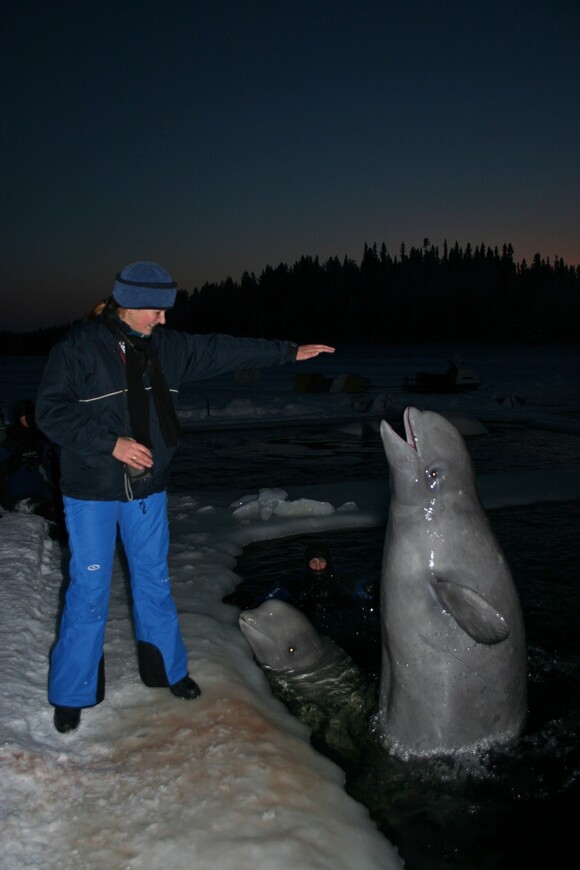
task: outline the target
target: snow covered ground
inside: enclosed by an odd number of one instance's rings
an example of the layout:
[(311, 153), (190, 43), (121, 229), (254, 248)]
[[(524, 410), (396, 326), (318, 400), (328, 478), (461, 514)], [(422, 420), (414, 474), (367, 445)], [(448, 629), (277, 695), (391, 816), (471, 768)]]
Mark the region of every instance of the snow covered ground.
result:
[[(191, 672), (202, 688), (202, 697), (190, 703), (176, 699), (165, 689), (147, 689), (139, 681), (122, 557), (115, 564), (106, 646), (107, 693), (103, 704), (83, 712), (80, 730), (70, 736), (56, 733), (46, 698), (48, 652), (53, 641), (65, 568), (60, 545), (48, 537), (44, 520), (24, 513), (7, 513), (0, 521), (0, 711), (2, 775), (0, 866), (9, 870), (24, 867), (72, 868), (234, 868), (238, 870), (283, 868), (388, 868), (402, 866), (395, 849), (376, 829), (365, 808), (344, 793), (342, 770), (310, 748), (307, 730), (275, 700), (238, 627), (236, 609), (220, 601), (238, 579), (233, 570), (242, 548), (250, 542), (308, 532), (378, 525), (386, 518), (388, 493), (372, 481), (347, 481), (278, 490), (266, 479), (261, 490), (175, 494), (170, 497), (171, 575)], [(407, 397), (400, 390), (401, 375), (445, 365), (445, 354), (425, 352), (360, 353), (262, 373), (259, 385), (233, 389), (230, 378), (185, 389), (180, 416), (186, 427), (242, 427), (262, 423), (334, 417), (356, 427), (386, 416), (399, 419), (405, 404), (415, 403), (456, 415), (461, 427), (498, 420), (561, 432), (580, 433), (578, 358), (576, 352), (486, 350), (468, 359), (482, 379), (482, 390), (470, 396)], [(486, 507), (546, 500), (580, 499), (580, 463), (555, 467), (548, 455), (540, 467), (480, 476), (480, 491)], [(348, 371), (369, 377), (372, 387), (363, 397), (342, 394), (304, 395), (291, 392), (291, 375), (310, 370), (332, 377)], [(34, 394), (40, 361), (0, 360), (1, 403)]]

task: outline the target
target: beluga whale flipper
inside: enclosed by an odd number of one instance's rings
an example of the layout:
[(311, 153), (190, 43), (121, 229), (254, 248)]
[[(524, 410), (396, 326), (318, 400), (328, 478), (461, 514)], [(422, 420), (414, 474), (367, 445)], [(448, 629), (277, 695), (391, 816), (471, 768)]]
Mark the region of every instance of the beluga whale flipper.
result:
[(405, 441), (384, 420), (381, 424), (381, 436), (389, 466), (390, 504), (383, 556), (381, 594), (382, 664), (377, 730), (381, 741), (391, 753), (402, 756), (456, 753), (514, 741), (523, 729), (527, 703), (525, 634), (519, 600), (507, 562), (478, 497), (472, 461), (464, 441), (455, 427), (439, 414), (410, 407), (404, 413)]

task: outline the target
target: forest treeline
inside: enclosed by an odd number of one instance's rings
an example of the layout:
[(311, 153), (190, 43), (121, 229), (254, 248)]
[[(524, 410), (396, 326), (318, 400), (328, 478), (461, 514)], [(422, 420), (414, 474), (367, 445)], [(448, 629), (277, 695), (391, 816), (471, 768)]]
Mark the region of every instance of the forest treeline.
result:
[[(397, 255), (391, 256), (385, 245), (365, 244), (360, 265), (354, 259), (333, 257), (321, 263), (318, 257), (303, 256), (293, 265), (266, 266), (259, 276), (245, 272), (239, 282), (228, 278), (218, 283), (208, 283), (191, 291), (179, 289), (174, 307), (167, 315), (168, 326), (190, 332), (217, 332), (273, 338), (287, 338), (300, 342), (400, 344), (449, 340), (528, 343), (577, 342), (580, 317), (580, 266), (567, 266), (561, 258), (545, 259), (537, 253), (531, 263), (514, 261), (513, 245), (505, 243), (501, 249), (472, 244), (437, 247), (425, 238), (422, 248), (401, 246)], [(71, 323), (27, 333), (0, 333), (0, 354), (45, 354)]]

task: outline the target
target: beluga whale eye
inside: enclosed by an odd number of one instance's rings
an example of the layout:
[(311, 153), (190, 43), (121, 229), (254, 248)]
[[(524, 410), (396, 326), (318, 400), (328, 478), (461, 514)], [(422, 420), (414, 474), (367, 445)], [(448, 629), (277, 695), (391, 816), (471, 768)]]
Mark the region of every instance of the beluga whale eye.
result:
[(436, 489), (443, 480), (444, 476), (442, 469), (436, 466), (430, 466), (425, 470), (427, 485), (430, 489)]

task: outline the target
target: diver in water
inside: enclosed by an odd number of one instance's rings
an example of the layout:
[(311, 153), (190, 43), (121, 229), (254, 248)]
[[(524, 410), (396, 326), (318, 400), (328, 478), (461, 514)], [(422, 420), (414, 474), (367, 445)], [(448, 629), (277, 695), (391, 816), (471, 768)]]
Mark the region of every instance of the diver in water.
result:
[(276, 583), (267, 590), (257, 593), (245, 590), (243, 585), (224, 597), (224, 602), (236, 605), (243, 610), (259, 606), (262, 602), (271, 599), (279, 599), (292, 604), (310, 615), (322, 603), (330, 604), (335, 595), (335, 573), (331, 562), (329, 549), (325, 542), (315, 541), (307, 545), (305, 552), (306, 567), (303, 578), (298, 578), (282, 583)]
[(347, 598), (338, 582), (332, 561), (329, 548), (325, 541), (319, 540), (308, 544), (305, 551), (306, 566), (302, 585), (296, 597), (295, 604), (308, 616), (316, 612), (319, 608), (347, 604)]
[(308, 544), (305, 551), (306, 569), (301, 587), (292, 602), (305, 614), (318, 631), (329, 636), (360, 664), (373, 669), (371, 662), (377, 659), (376, 640), (379, 636), (377, 629), (379, 613), (378, 602), (379, 583), (369, 575), (363, 575), (356, 572), (336, 572), (328, 544), (323, 540), (315, 540)]
[(279, 599), (291, 603), (315, 621), (317, 616), (338, 608), (350, 608), (372, 604), (375, 594), (375, 588), (368, 578), (358, 576), (354, 574), (337, 574), (327, 542), (322, 539), (315, 539), (307, 544), (304, 555), (305, 567), (303, 578), (288, 582), (277, 583), (266, 591), (258, 594), (246, 591), (242, 586), (224, 597), (224, 602), (233, 604), (243, 609), (254, 608), (267, 599)]

